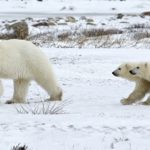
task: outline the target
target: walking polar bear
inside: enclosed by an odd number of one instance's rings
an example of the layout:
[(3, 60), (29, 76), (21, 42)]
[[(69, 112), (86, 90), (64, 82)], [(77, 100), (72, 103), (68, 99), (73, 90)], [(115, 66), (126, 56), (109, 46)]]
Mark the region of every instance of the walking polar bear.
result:
[[(139, 66), (139, 63), (124, 63), (120, 65), (116, 70), (112, 72), (113, 75), (119, 77), (129, 80), (133, 82), (135, 82), (135, 87), (132, 93), (126, 98), (121, 100), (120, 102), (124, 105), (129, 105), (136, 102), (141, 100), (149, 91), (150, 93), (150, 77), (148, 82), (147, 78), (146, 77), (145, 79), (143, 75), (140, 76), (131, 74), (131, 70), (134, 69), (134, 68)], [(142, 103), (145, 104), (149, 104), (149, 99)], [(146, 75), (146, 72), (142, 72), (145, 73)]]
[(58, 85), (56, 81), (55, 76), (53, 73), (51, 65), (48, 59), (42, 51), (29, 41), (12, 39), (13, 40), (5, 40), (0, 42), (0, 78), (11, 79), (13, 80), (14, 84), (14, 91), (13, 98), (7, 103), (21, 103), (25, 102), (26, 97), (30, 81), (33, 80), (37, 82), (43, 89), (45, 89), (50, 96), (50, 100), (61, 100), (62, 98), (62, 91), (61, 89)]
[[(144, 62), (137, 64), (136, 66), (129, 71), (134, 77), (137, 77), (142, 78), (150, 82), (150, 70), (149, 72), (150, 68), (150, 63)], [(146, 102), (147, 105), (150, 105), (150, 96), (149, 96)]]

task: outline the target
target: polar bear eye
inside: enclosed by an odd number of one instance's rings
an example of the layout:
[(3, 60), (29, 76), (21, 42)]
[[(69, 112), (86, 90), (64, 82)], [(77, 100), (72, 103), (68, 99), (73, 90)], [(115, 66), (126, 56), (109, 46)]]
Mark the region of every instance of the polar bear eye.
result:
[(118, 68), (118, 70), (121, 70), (121, 68)]
[(138, 69), (140, 69), (139, 65), (137, 68)]

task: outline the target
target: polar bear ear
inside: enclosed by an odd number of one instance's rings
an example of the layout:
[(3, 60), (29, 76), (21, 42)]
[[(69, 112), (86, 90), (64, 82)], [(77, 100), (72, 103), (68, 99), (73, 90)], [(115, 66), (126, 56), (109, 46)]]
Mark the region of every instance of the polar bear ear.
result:
[(145, 63), (145, 67), (149, 66), (147, 65), (149, 64)]

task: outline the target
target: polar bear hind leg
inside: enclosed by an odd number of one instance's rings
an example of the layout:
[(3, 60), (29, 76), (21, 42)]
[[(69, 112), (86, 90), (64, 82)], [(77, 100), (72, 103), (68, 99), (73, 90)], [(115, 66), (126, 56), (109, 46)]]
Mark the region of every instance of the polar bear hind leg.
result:
[(6, 104), (17, 103), (25, 103), (26, 99), (26, 96), (27, 94), (30, 81), (29, 80), (21, 79), (16, 79), (18, 80), (14, 80), (14, 91), (13, 98), (5, 103), (8, 103)]

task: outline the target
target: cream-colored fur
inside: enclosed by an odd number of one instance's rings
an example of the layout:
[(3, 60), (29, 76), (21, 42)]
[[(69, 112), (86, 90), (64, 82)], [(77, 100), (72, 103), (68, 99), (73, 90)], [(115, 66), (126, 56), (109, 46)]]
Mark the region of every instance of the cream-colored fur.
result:
[(33, 80), (37, 82), (42, 88), (46, 90), (49, 95), (51, 100), (61, 100), (62, 96), (62, 91), (60, 87), (58, 85), (56, 81), (55, 76), (53, 73), (53, 71), (48, 59), (44, 53), (38, 48), (35, 45), (28, 41), (22, 40), (18, 40), (14, 39), (12, 40), (5, 40), (0, 42), (0, 78), (12, 79), (14, 82), (14, 92), (13, 97), (11, 101), (15, 103), (20, 103), (25, 102), (26, 96), (28, 89), (30, 81)]
[[(129, 71), (136, 67), (139, 63), (123, 63), (125, 64), (121, 64), (113, 73), (114, 75), (131, 81), (135, 82), (135, 87), (132, 93), (126, 98), (121, 100), (120, 102), (124, 105), (128, 105), (136, 102), (141, 100), (149, 91), (150, 93), (150, 82), (138, 76), (136, 76), (132, 75)], [(145, 103), (142, 104), (146, 104), (147, 100)]]
[[(137, 64), (134, 68), (130, 70), (130, 73), (133, 75), (131, 76), (142, 78), (150, 82), (150, 70), (149, 72), (150, 67), (150, 63), (144, 62), (140, 62), (142, 63)], [(144, 102), (142, 103), (145, 105), (150, 105), (150, 95), (147, 100)]]
[(150, 70), (149, 72), (150, 67), (150, 63), (145, 62), (141, 62), (143, 63), (140, 63), (136, 65), (135, 66), (135, 67), (130, 70), (131, 73), (130, 74), (134, 77), (139, 77), (144, 79), (150, 81)]
[(4, 89), (3, 88), (2, 81), (0, 79), (0, 96), (2, 96)]

